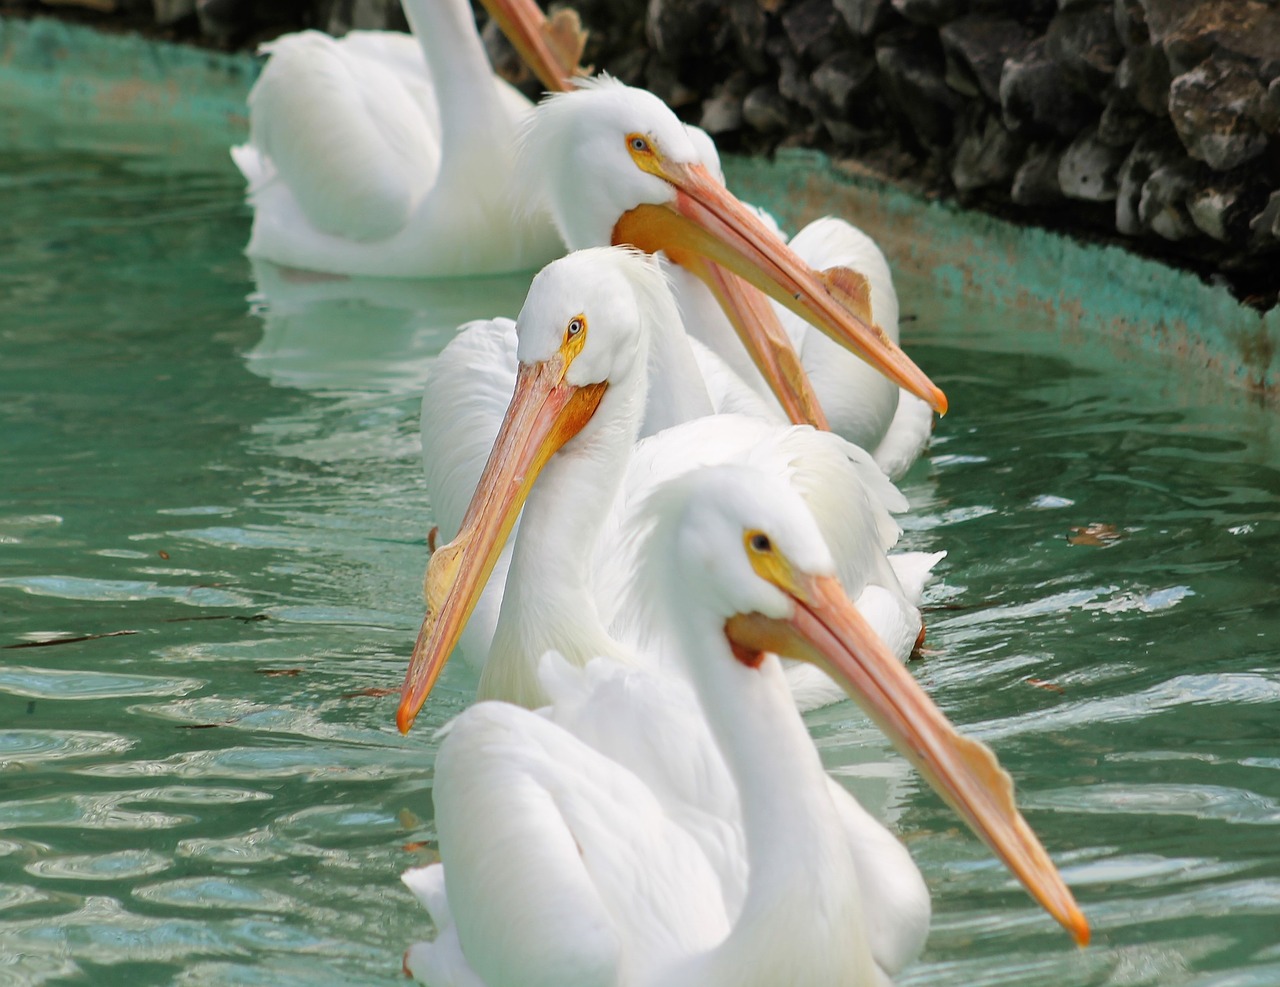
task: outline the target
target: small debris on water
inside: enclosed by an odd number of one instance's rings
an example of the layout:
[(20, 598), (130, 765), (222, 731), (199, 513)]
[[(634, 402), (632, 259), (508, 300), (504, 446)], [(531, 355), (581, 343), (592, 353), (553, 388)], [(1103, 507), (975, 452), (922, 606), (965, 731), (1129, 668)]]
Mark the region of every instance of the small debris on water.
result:
[(120, 630), (111, 632), (70, 637), (63, 637), (16, 643), (1, 646), (6, 649), (18, 649), (23, 648), (46, 647), (94, 640), (119, 636), (135, 635), (140, 632), (136, 630)]
[(1082, 527), (1076, 526), (1071, 528), (1067, 537), (1068, 544), (1096, 547), (1110, 547), (1123, 538), (1123, 533), (1113, 524), (1095, 522)]

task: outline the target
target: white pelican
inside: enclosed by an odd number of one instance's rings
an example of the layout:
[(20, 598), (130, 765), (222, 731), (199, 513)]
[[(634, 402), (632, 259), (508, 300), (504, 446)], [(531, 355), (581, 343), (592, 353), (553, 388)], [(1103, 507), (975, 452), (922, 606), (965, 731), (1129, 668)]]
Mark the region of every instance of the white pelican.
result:
[[(728, 363), (741, 380), (766, 395), (771, 387), (793, 421), (825, 427), (873, 453), (875, 460), (893, 480), (900, 477), (923, 450), (933, 429), (932, 409), (926, 402), (891, 385), (840, 344), (814, 330), (812, 324), (774, 302), (772, 318), (752, 289), (711, 266), (697, 270), (672, 272), (685, 324)], [(809, 224), (789, 242), (792, 249), (809, 267), (829, 273), (832, 281), (843, 281), (851, 290), (845, 299), (866, 322), (879, 327), (896, 343), (899, 338), (897, 297), (885, 257), (871, 238), (851, 224), (837, 217), (824, 217)], [(807, 376), (815, 399), (808, 407), (803, 390), (792, 403), (778, 389), (772, 375), (791, 364), (790, 357), (774, 356), (777, 369), (771, 372), (767, 353), (749, 344), (745, 354), (733, 334), (779, 340), (779, 330), (770, 324), (778, 317)], [(724, 183), (718, 152), (711, 137), (697, 127), (686, 127), (699, 161), (718, 182)], [(581, 240), (561, 219), (567, 210), (543, 193), (571, 248), (604, 245), (597, 232), (584, 231)], [(561, 76), (547, 87), (559, 93), (582, 87), (581, 71), (570, 57), (560, 62)], [(535, 25), (541, 11), (529, 10), (523, 35), (551, 32)], [(765, 226), (782, 238), (783, 234), (768, 214), (758, 210)], [(530, 67), (545, 76), (545, 62), (526, 55)], [(715, 300), (695, 278), (695, 274), (713, 289)]]
[[(916, 396), (898, 387), (865, 362), (775, 302), (774, 309), (792, 341), (826, 415), (831, 430), (871, 452), (876, 462), (892, 480), (900, 478), (924, 449), (932, 432), (933, 410)], [(899, 304), (887, 260), (871, 237), (845, 220), (835, 217), (823, 217), (808, 224), (789, 240), (789, 245), (804, 262), (819, 270), (841, 268), (859, 273), (869, 286), (867, 320), (880, 327), (896, 344), (899, 340)]]
[[(480, 600), (480, 621), (493, 630), (463, 643), (469, 658), (484, 660), (479, 694), (535, 706), (546, 702), (536, 678), (538, 657), (548, 648), (580, 664), (599, 654), (617, 656), (630, 644), (645, 649), (646, 623), (618, 602), (632, 574), (634, 507), (653, 484), (703, 464), (746, 461), (787, 479), (808, 501), (839, 559), (845, 585), (904, 657), (919, 635), (919, 614), (884, 554), (900, 534), (888, 511), (906, 509), (906, 501), (862, 450), (829, 433), (738, 416), (705, 416), (665, 430), (635, 446), (645, 403), (651, 332), (680, 325), (676, 306), (658, 265), (627, 249), (599, 248), (577, 252), (551, 264), (535, 277), (517, 323), (519, 368), (510, 402), (455, 538), (433, 554), (423, 586), (429, 608), (407, 673), (397, 722), (407, 730)], [(801, 666), (795, 669), (797, 700), (808, 707), (832, 700), (830, 683)], [(522, 507), (524, 512), (504, 588), (491, 576)], [(917, 555), (914, 591), (940, 555)], [(458, 458), (473, 462), (474, 449)]]
[[(314, 30), (287, 35), (263, 47), (271, 55), (249, 97), (250, 139), (231, 153), (247, 180), (255, 215), (247, 254), (288, 266), (337, 274), (400, 277), (442, 277), (535, 269), (564, 250), (555, 232), (544, 219), (514, 212), (510, 196), (515, 164), (513, 139), (532, 107), (528, 100), (492, 73), (467, 0), (403, 0), (414, 37), (396, 32), (352, 32), (339, 41)], [(529, 13), (541, 16), (532, 0), (490, 0), (489, 10), (533, 65), (560, 88), (565, 73)]]
[[(821, 987), (882, 984), (874, 937), (884, 929), (874, 892), (903, 860), (862, 871), (873, 855), (854, 846), (829, 778), (788, 694), (777, 653), (820, 665), (836, 676), (1048, 911), (1083, 944), (1089, 926), (1046, 853), (1013, 804), (1012, 784), (987, 747), (959, 736), (860, 617), (835, 578), (836, 564), (798, 496), (777, 478), (738, 467), (693, 471), (649, 498), (641, 580), (646, 607), (671, 632), (739, 809), (719, 844), (679, 806), (678, 788), (697, 769), (663, 742), (664, 708), (688, 716), (689, 704), (658, 703), (659, 721), (624, 737), (635, 721), (613, 725), (595, 716), (596, 736), (586, 740), (556, 721), (566, 719), (557, 707), (545, 717), (505, 703), (478, 703), (449, 724), (438, 754), (433, 792), (442, 863), (407, 877), (437, 921), (438, 942), (411, 947), (405, 969), (429, 984), (495, 987), (585, 985), (643, 987)], [(741, 858), (742, 893), (726, 893), (724, 855)], [(677, 777), (626, 766), (657, 761)], [(643, 690), (646, 677), (632, 672), (628, 684)], [(604, 669), (595, 677), (608, 687), (614, 678)], [(731, 845), (735, 825), (740, 825), (741, 845)], [(670, 696), (671, 681), (652, 684)], [(601, 731), (615, 742), (598, 746)]]
[[(626, 243), (650, 252), (661, 251), (688, 274), (677, 283), (682, 295), (694, 290), (701, 297), (680, 302), (687, 316), (696, 308), (699, 319), (716, 309), (706, 292), (713, 294), (741, 337), (753, 362), (792, 421), (825, 425), (825, 419), (790, 340), (754, 287), (875, 365), (881, 372), (941, 413), (946, 409), (945, 397), (869, 317), (867, 280), (853, 271), (817, 272), (799, 260), (753, 211), (734, 198), (723, 186), (710, 139), (684, 126), (657, 97), (606, 77), (579, 81), (576, 89), (544, 98), (530, 118), (519, 148), (526, 210), (548, 213), (570, 249)], [(734, 348), (710, 342), (731, 363)]]

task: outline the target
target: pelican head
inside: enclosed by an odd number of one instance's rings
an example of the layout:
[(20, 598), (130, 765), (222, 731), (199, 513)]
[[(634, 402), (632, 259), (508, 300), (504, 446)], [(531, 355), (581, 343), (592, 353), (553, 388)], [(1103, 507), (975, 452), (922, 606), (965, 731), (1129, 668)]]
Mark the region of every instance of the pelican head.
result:
[(528, 210), (548, 212), (570, 248), (628, 243), (652, 254), (661, 251), (704, 281), (720, 301), (766, 379), (794, 419), (807, 420), (820, 415), (794, 351), (766, 305), (743, 299), (739, 278), (796, 313), (942, 413), (946, 408), (946, 397), (880, 328), (870, 323), (869, 308), (845, 275), (837, 279), (811, 269), (751, 210), (726, 190), (705, 135), (693, 133), (657, 97), (604, 76), (542, 100), (529, 121), (521, 138), (520, 166)]
[[(666, 484), (651, 496), (644, 509), (652, 525), (641, 579), (655, 595), (666, 594), (665, 609), (676, 620), (692, 621), (708, 611), (721, 626), (733, 660), (745, 670), (760, 672), (771, 654), (814, 663), (838, 681), (939, 793), (1024, 884), (1032, 896), (1082, 944), (1089, 942), (1089, 928), (1069, 889), (1015, 804), (1012, 781), (986, 745), (960, 735), (858, 612), (836, 578), (833, 559), (800, 495), (779, 478), (745, 466), (718, 466), (695, 470)], [(704, 702), (715, 702), (724, 677), (709, 674), (708, 663), (729, 660), (721, 654), (688, 654), (685, 658), (695, 679), (703, 683)]]
[(606, 400), (632, 401), (638, 415), (644, 398), (644, 365), (651, 321), (679, 317), (658, 262), (637, 251), (623, 248), (597, 248), (575, 252), (547, 266), (535, 277), (517, 321), (519, 367), (513, 396), (456, 538), (432, 554), (424, 582), (427, 612), (410, 660), (396, 721), (407, 732), (444, 666), (473, 609), (539, 473), (553, 454), (592, 427), (593, 417)]

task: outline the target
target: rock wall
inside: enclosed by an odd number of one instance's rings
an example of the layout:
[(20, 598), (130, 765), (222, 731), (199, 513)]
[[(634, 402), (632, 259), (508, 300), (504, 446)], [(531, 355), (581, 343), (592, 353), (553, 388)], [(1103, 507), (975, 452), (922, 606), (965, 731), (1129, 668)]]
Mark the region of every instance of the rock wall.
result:
[[(707, 128), (724, 150), (757, 153), (792, 144), (820, 147), (838, 158), (850, 158), (930, 195), (946, 195), (1014, 219), (1120, 242), (1227, 281), (1240, 297), (1261, 308), (1275, 305), (1280, 287), (1280, 0), (577, 0), (573, 3), (591, 34), (585, 58), (594, 67), (655, 91), (686, 119)], [(115, 7), (113, 17), (149, 18), (173, 36), (226, 46), (254, 44), (284, 30), (311, 25), (339, 34), (350, 28), (404, 28), (398, 0), (81, 0), (85, 5)], [(518, 75), (514, 57), (490, 29), (485, 36), (500, 68)], [(0, 9), (42, 7), (36, 1), (0, 0)]]

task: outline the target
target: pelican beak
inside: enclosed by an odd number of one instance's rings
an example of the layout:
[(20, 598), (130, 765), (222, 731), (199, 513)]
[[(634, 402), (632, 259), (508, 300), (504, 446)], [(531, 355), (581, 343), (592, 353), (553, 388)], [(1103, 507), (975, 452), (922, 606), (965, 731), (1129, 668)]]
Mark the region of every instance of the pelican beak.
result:
[(423, 582), (427, 612), (418, 634), (404, 682), (395, 722), (402, 733), (407, 733), (439, 676), (477, 602), (538, 474), (551, 456), (580, 431), (594, 413), (607, 387), (607, 381), (578, 387), (563, 380), (567, 362), (562, 354), (538, 364), (521, 364), (511, 402), (457, 536), (432, 554)]
[(814, 663), (836, 679), (914, 765), (941, 796), (1010, 869), (1037, 901), (1083, 946), (1091, 937), (1088, 923), (1049, 856), (1016, 807), (1011, 778), (984, 744), (960, 735), (856, 610), (835, 578), (798, 575), (788, 569), (787, 579), (775, 582), (795, 603), (790, 619), (771, 619), (757, 613), (731, 617), (724, 630), (737, 656), (748, 664), (761, 653), (770, 652)]
[(534, 0), (482, 0), (483, 5), (520, 56), (548, 91), (562, 92), (572, 88), (568, 80), (582, 73), (579, 63), (586, 38), (576, 11), (566, 10), (557, 12), (549, 21)]
[(698, 258), (691, 258), (690, 267), (710, 289), (734, 327), (756, 366), (793, 424), (807, 424), (829, 431), (829, 423), (796, 350), (765, 295), (744, 280), (718, 264)]
[[(929, 404), (939, 415), (947, 412), (947, 397), (879, 327), (869, 322), (864, 306), (860, 315), (849, 306), (848, 271), (837, 278), (812, 270), (701, 165), (673, 162), (654, 157), (637, 164), (665, 180), (677, 190), (673, 203), (639, 205), (623, 215), (613, 229), (614, 244), (630, 244), (648, 252), (664, 251), (672, 261), (687, 267), (723, 295), (714, 283), (716, 265), (736, 275), (792, 311), (878, 369), (884, 375)], [(778, 336), (785, 338), (780, 326), (773, 335), (763, 329), (749, 330), (747, 344), (761, 370), (776, 359)], [(769, 380), (776, 393), (790, 385), (780, 377)], [(749, 323), (752, 317), (732, 314), (731, 318)], [(798, 363), (793, 351), (789, 360)]]

